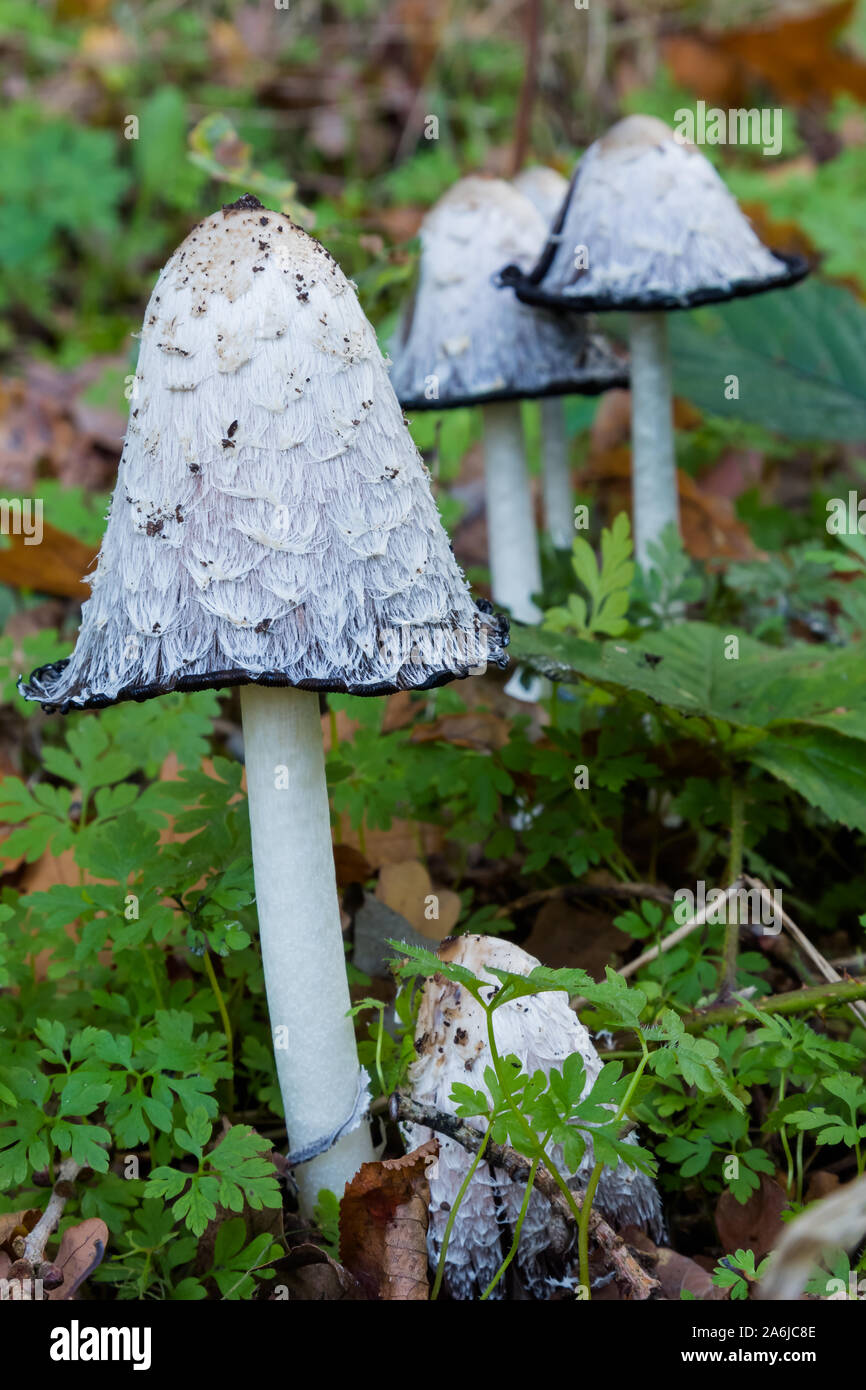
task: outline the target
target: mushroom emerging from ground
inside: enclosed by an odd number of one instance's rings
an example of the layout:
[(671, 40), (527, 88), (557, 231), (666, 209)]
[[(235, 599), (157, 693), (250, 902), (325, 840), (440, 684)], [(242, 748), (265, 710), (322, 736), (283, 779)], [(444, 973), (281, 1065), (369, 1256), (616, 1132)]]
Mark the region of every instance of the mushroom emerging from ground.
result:
[(305, 1212), (323, 1186), (341, 1195), (345, 1182), (372, 1153), (366, 1113), (366, 1087), (355, 1049), (335, 879), (317, 691), (368, 695), (432, 687), (472, 673), (489, 660), (505, 665), (506, 626), (473, 602), (441, 526), (423, 463), (412, 443), (374, 336), (351, 286), (327, 250), (288, 219), (247, 195), (201, 223), (171, 257), (158, 279), (146, 313), (129, 423), (103, 545), (72, 658), (35, 671), (21, 693), (63, 713), (176, 691), (244, 685), (241, 695), (257, 905), (268, 1000), (290, 1142)]
[(631, 116), (619, 122), (584, 154), (573, 176), (570, 189), (539, 261), (527, 276), (518, 263), (505, 268), (502, 277), (524, 302), (570, 311), (628, 310), (632, 400), (632, 489), (637, 558), (646, 567), (649, 547), (669, 524), (679, 525), (673, 431), (671, 373), (665, 313), (791, 285), (809, 272), (806, 261), (773, 253), (763, 245), (711, 164), (699, 151), (679, 141), (663, 122), (648, 116)]
[[(560, 549), (570, 549), (574, 538), (572, 490), (564, 399), (546, 396), (539, 401), (542, 431), (542, 479), (545, 526), (554, 545)], [(554, 221), (568, 191), (568, 181), (554, 169), (543, 166), (530, 166), (513, 178), (513, 186), (533, 203), (548, 228)]]
[[(463, 988), (436, 975), (425, 983), (416, 1028), (416, 1059), (410, 1070), (413, 1100), (428, 1109), (456, 1113), (449, 1094), (457, 1081), (487, 1092), (483, 1072), (491, 1063), (484, 1012)], [(482, 1162), (469, 1184), (452, 1231), (446, 1259), (446, 1281), (453, 1298), (470, 1299), (485, 1289), (507, 1253), (525, 1190), (505, 1173)], [(494, 1034), (499, 1055), (516, 1054), (529, 1074), (560, 1069), (567, 1055), (579, 1053), (586, 1071), (585, 1095), (598, 1077), (602, 1064), (589, 1035), (571, 1008), (565, 991), (532, 995), (504, 1005), (494, 1013)], [(553, 1257), (550, 1253), (549, 1205), (536, 1191), (531, 1195), (515, 1262), (524, 1289), (537, 1297), (547, 1297), (567, 1279), (576, 1282), (577, 1244)], [(662, 1236), (661, 1204), (653, 1182), (642, 1173), (620, 1162), (616, 1169), (604, 1168), (595, 1196), (595, 1205), (616, 1226), (635, 1225), (649, 1229), (657, 1240)], [(440, 958), (469, 967), (478, 977), (500, 987), (489, 967), (527, 976), (540, 962), (514, 944), (493, 936), (465, 935), (442, 942)], [(472, 1158), (458, 1142), (439, 1134), (439, 1163), (431, 1175), (428, 1245), (431, 1261), (437, 1262), (447, 1221)], [(418, 1125), (406, 1125), (407, 1146), (415, 1148), (431, 1137), (431, 1131)], [(595, 1162), (589, 1144), (576, 1174), (578, 1186), (584, 1186)], [(550, 1154), (564, 1176), (572, 1178), (564, 1164), (561, 1145)], [(482, 1121), (467, 1120), (468, 1124), (482, 1130)]]
[(531, 596), (541, 588), (540, 564), (524, 448), (519, 402), (523, 399), (579, 393), (593, 394), (626, 381), (624, 366), (600, 339), (587, 336), (584, 319), (572, 315), (565, 321), (547, 312), (529, 309), (495, 288), (492, 277), (508, 257), (528, 270), (545, 238), (545, 222), (530, 201), (505, 181), (472, 176), (455, 184), (426, 217), (420, 232), (422, 249), (418, 286), (392, 348), (392, 383), (405, 409), (415, 411), (474, 405), (483, 406), (488, 543), (493, 597), (522, 622), (537, 622), (541, 615)]

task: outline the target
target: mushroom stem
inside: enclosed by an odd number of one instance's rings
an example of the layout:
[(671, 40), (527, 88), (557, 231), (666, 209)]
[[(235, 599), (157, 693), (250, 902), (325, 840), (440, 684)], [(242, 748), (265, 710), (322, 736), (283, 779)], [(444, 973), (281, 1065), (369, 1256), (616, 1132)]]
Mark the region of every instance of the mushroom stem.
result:
[(540, 400), (542, 435), (544, 512), (547, 531), (554, 545), (559, 549), (571, 550), (574, 535), (572, 489), (564, 400), (560, 397), (547, 397)]
[(632, 408), (632, 475), (633, 519), (636, 559), (645, 570), (649, 564), (648, 548), (672, 521), (679, 530), (679, 515), (673, 427), (672, 382), (666, 315), (658, 312), (631, 313), (629, 320)]
[[(249, 685), (240, 691), (257, 907), (264, 973), (278, 1076), (291, 1148), (294, 1152), (337, 1130), (352, 1112), (359, 1091), (359, 1065), (352, 1022), (347, 1015), (350, 1003), (333, 856), (318, 698), (317, 694), (292, 688), (271, 688)], [(374, 1159), (368, 1124), (364, 1121), (326, 1152), (295, 1169), (303, 1215), (310, 1216), (320, 1189), (328, 1188), (341, 1198), (346, 1183), (364, 1162)]]
[(488, 545), (493, 602), (506, 605), (517, 620), (529, 623), (537, 623), (542, 615), (530, 596), (541, 589), (540, 564), (528, 473), (526, 467), (520, 406), (517, 402), (487, 404), (484, 408), (484, 444)]

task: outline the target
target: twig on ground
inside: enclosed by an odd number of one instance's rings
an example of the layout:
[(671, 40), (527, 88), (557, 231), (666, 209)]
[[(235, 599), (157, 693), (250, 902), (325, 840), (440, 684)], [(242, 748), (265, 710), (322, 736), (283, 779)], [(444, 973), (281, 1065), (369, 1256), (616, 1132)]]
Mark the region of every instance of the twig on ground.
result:
[[(866, 998), (866, 980), (849, 980), (837, 983), (805, 988), (755, 1000), (753, 1006), (759, 1013), (787, 1015), (820, 1009), (827, 1006)], [(747, 1023), (754, 1020), (753, 1015), (745, 1011), (740, 1002), (728, 1005), (709, 1008), (704, 1012), (684, 1017), (682, 1022), (689, 1033), (698, 1033), (718, 1023)]]
[[(705, 925), (708, 915), (719, 910), (721, 903), (715, 903), (707, 905), (666, 937), (658, 944), (652, 947), (635, 959), (619, 969), (618, 973), (624, 978), (628, 978), (641, 968), (677, 944), (699, 927)], [(571, 999), (571, 1005), (577, 1011), (590, 1001), (581, 996)], [(725, 892), (724, 901), (726, 902), (737, 893), (739, 884), (735, 883)]]
[[(646, 1300), (659, 1284), (640, 1265), (621, 1238), (594, 1208), (589, 1219), (589, 1233), (619, 1277), (631, 1291), (635, 1300)], [(392, 1120), (420, 1125), (452, 1138), (469, 1152), (476, 1153), (484, 1135), (455, 1116), (421, 1105), (397, 1090), (390, 1098), (389, 1111)], [(501, 1146), (490, 1142), (484, 1156), (493, 1167), (503, 1169), (515, 1182), (527, 1182), (532, 1164), (509, 1146)], [(557, 1184), (546, 1168), (540, 1166), (535, 1175), (535, 1186), (570, 1232), (577, 1230), (574, 1218)], [(577, 1207), (582, 1206), (582, 1194), (574, 1190), (573, 1195)]]
[(46, 1245), (50, 1237), (57, 1228), (67, 1201), (74, 1193), (74, 1183), (82, 1166), (69, 1157), (61, 1162), (53, 1191), (45, 1210), (39, 1220), (27, 1236), (23, 1255), (35, 1268), (42, 1262)]
[[(776, 904), (770, 891), (762, 881), (748, 875), (743, 875), (743, 881), (759, 892), (763, 901), (776, 913), (789, 933), (827, 981), (831, 983), (838, 983), (842, 981), (842, 977), (834, 967), (812, 943), (801, 929), (784, 910), (781, 906)], [(852, 1002), (848, 1006), (858, 1024), (866, 1025), (866, 1005), (859, 1002)]]
[(667, 906), (672, 902), (672, 895), (670, 891), (656, 884), (620, 882), (607, 884), (569, 883), (531, 892), (499, 909), (495, 915), (497, 919), (506, 918), (515, 912), (558, 898), (585, 897), (611, 897), (620, 899), (643, 898), (652, 900)]

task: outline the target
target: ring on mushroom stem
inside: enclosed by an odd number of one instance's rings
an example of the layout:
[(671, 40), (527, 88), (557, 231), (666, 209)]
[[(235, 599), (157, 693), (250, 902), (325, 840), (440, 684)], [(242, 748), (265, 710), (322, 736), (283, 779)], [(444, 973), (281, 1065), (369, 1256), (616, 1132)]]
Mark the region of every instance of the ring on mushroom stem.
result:
[(810, 269), (805, 259), (773, 253), (763, 245), (712, 165), (698, 150), (681, 142), (661, 120), (639, 114), (621, 120), (587, 150), (574, 171), (567, 195), (537, 263), (528, 274), (519, 261), (505, 267), (500, 276), (525, 303), (566, 312), (628, 311), (631, 362), (633, 519), (637, 560), (646, 569), (649, 549), (669, 524), (679, 525), (672, 410), (671, 376), (666, 313), (788, 286), (803, 278)]
[[(198, 225), (166, 263), (146, 311), (132, 407), (109, 520), (72, 657), (41, 668), (19, 687), (25, 696), (65, 713), (184, 690), (241, 686), (257, 908), (269, 1011), (292, 1153), (315, 1154), (297, 1169), (302, 1209), (309, 1215), (320, 1187), (341, 1191), (362, 1162), (373, 1157), (352, 1023), (333, 857), (317, 691), (371, 695), (432, 687), (473, 674), (480, 660), (506, 665), (507, 623), (473, 601), (440, 522), (422, 462), (408, 434), (373, 332), (348, 281), (325, 248), (284, 216), (246, 195)], [(448, 639), (406, 647), (378, 639), (409, 624)]]

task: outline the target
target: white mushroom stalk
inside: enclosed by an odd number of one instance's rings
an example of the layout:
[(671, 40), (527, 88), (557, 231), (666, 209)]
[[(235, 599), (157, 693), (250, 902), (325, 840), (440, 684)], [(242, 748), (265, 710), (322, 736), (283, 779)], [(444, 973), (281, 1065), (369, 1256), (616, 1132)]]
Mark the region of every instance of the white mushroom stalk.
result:
[(679, 505), (674, 442), (672, 376), (666, 314), (646, 312), (629, 315), (629, 341), (631, 364), (632, 487), (635, 551), (638, 562), (645, 569), (650, 563), (649, 546), (660, 538), (667, 527), (672, 524), (679, 534)]
[[(546, 237), (546, 222), (528, 198), (503, 180), (468, 177), (453, 186), (426, 217), (421, 230), (422, 251), (418, 287), (391, 348), (394, 363), (391, 380), (404, 407), (411, 412), (478, 404), (484, 407), (485, 479), (492, 594), (496, 603), (507, 604), (516, 618), (532, 623), (541, 617), (532, 595), (540, 589), (540, 563), (518, 400), (577, 392), (596, 392), (626, 380), (622, 363), (599, 338), (588, 338), (581, 318), (563, 322), (557, 316), (527, 308), (494, 284), (495, 274), (509, 257), (528, 269)], [(520, 695), (512, 680), (508, 690)]]
[(540, 401), (543, 473), (542, 478), (545, 525), (553, 545), (559, 549), (570, 549), (574, 540), (573, 509), (573, 496), (567, 427), (564, 401), (559, 398), (546, 398)]
[(790, 285), (809, 271), (805, 260), (775, 254), (763, 245), (712, 165), (699, 151), (679, 141), (663, 122), (648, 116), (631, 116), (621, 121), (589, 148), (577, 167), (562, 208), (541, 257), (527, 276), (516, 262), (502, 273), (525, 303), (581, 313), (623, 310), (630, 314), (630, 332), (633, 420), (633, 507), (638, 559), (645, 568), (649, 561), (648, 548), (678, 516), (672, 420), (671, 369), (663, 314)]
[(541, 572), (529, 477), (524, 449), (520, 405), (516, 402), (488, 404), (483, 408), (485, 481), (487, 507), (488, 549), (492, 592), (496, 603), (506, 606), (517, 621), (536, 624), (543, 616), (532, 596), (541, 590)]
[(317, 691), (338, 691), (367, 696), (435, 686), (505, 661), (506, 625), (472, 599), (438, 516), (424, 465), (410, 439), (373, 331), (340, 267), (317, 241), (248, 195), (195, 227), (161, 273), (146, 312), (129, 424), (105, 536), (72, 657), (34, 671), (21, 693), (63, 713), (178, 691), (241, 685), (254, 870), (265, 980), (290, 1149), (306, 1216), (323, 1186), (342, 1196), (345, 1183), (372, 1151), (366, 1116), (368, 1094), (355, 1049), (332, 851)]
[(295, 1168), (302, 1209), (311, 1213), (320, 1188), (340, 1193), (361, 1164), (374, 1158), (368, 1125), (362, 1123), (364, 1107), (357, 1105), (362, 1087), (352, 1023), (333, 856), (318, 696), (308, 691), (247, 686), (241, 692), (246, 770), (261, 948), (279, 1083), (293, 1152), (299, 1152), (338, 1131), (348, 1120), (347, 1131), (330, 1149)]
[[(573, 501), (568, 434), (565, 413), (565, 400), (557, 397), (547, 397), (540, 400), (542, 454), (542, 481), (545, 528), (556, 549), (571, 549), (574, 538), (573, 517)], [(543, 166), (530, 166), (514, 177), (513, 184), (538, 210), (547, 225), (554, 223), (568, 190), (568, 181), (554, 169)]]

